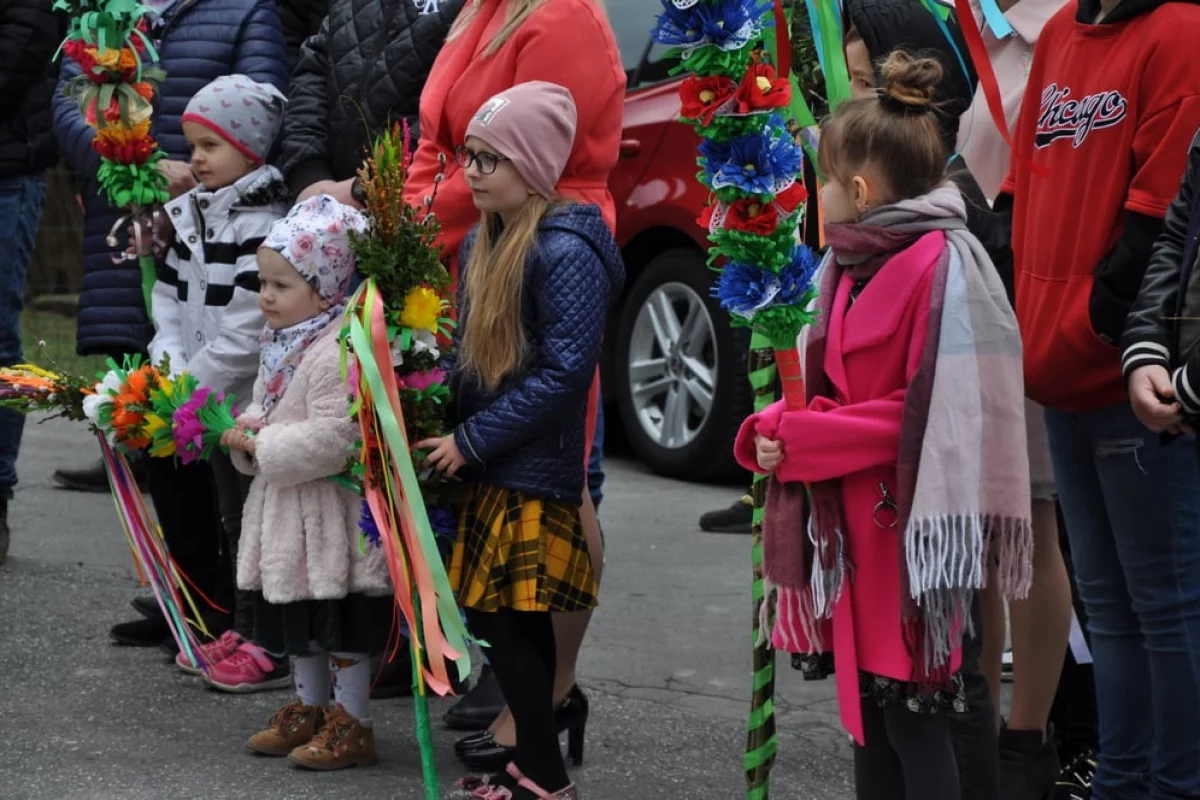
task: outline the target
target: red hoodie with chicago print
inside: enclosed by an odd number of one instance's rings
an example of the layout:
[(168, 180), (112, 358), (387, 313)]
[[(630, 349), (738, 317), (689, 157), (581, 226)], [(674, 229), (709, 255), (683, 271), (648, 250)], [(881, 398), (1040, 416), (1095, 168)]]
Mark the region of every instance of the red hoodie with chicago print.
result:
[(1042, 405), (1067, 411), (1091, 410), (1126, 401), (1117, 346), (1125, 314), (1137, 293), (1155, 232), (1180, 184), (1191, 139), (1200, 125), (1200, 49), (1195, 36), (1200, 27), (1200, 5), (1156, 0), (1125, 0), (1101, 22), (1095, 0), (1068, 4), (1048, 22), (1038, 42), (1014, 139), (1017, 154), (1001, 192), (1013, 195), (1013, 246), (1016, 306), (1024, 343), (1027, 396)]

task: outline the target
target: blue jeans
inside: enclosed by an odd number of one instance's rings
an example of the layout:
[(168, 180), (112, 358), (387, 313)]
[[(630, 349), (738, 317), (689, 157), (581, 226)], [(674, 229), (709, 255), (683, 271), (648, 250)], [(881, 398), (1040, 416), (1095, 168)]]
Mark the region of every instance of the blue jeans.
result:
[(598, 405), (593, 445), (587, 467), (587, 478), (588, 488), (595, 507), (598, 512), (603, 496), (602, 488), (605, 478), (602, 463), (604, 455), (604, 444), (605, 430), (603, 401), (601, 397)]
[[(45, 181), (40, 175), (0, 179), (0, 267), (0, 366), (10, 366), (23, 361), (20, 320), (28, 271), (45, 197)], [(11, 498), (13, 488), (17, 482), (16, 465), (24, 424), (24, 415), (11, 409), (0, 409), (0, 497)]]
[(1054, 471), (1074, 560), (1078, 589), (1088, 616), (1100, 729), (1100, 758), (1091, 793), (1095, 800), (1134, 800), (1200, 797), (1200, 473), (1197, 469), (1194, 437), (1184, 437), (1167, 445), (1138, 423), (1127, 403), (1086, 413), (1046, 412)]

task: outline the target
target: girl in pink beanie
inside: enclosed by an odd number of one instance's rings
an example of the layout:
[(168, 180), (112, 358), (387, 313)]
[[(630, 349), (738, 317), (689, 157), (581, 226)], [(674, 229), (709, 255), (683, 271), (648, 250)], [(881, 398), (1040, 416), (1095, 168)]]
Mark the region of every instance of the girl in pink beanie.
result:
[[(518, 731), (515, 757), (502, 775), (466, 779), (459, 797), (489, 800), (579, 797), (566, 772), (559, 747), (553, 691), (557, 652), (551, 612), (585, 612), (597, 606), (597, 575), (582, 524), (587, 398), (598, 360), (608, 304), (620, 290), (625, 274), (619, 251), (599, 208), (560, 201), (555, 191), (572, 148), (576, 123), (576, 107), (568, 90), (543, 81), (519, 84), (485, 102), (473, 118), (456, 153), (482, 220), (465, 240), (460, 258), (459, 321), (449, 367), (459, 418), (452, 435), (418, 442), (430, 465), (450, 475), (461, 474), (468, 484), (451, 565), (451, 580), (475, 636), (490, 644), (489, 657)], [(571, 729), (570, 753), (577, 765), (582, 754), (585, 717)]]

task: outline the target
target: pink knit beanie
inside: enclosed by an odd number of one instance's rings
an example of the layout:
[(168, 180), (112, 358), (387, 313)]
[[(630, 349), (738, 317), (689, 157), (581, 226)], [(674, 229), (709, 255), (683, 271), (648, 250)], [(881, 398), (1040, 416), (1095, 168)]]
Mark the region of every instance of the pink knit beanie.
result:
[(533, 81), (516, 85), (485, 102), (468, 125), (466, 135), (481, 139), (511, 161), (517, 171), (531, 189), (546, 198), (551, 198), (565, 168), (573, 147), (577, 121), (577, 110), (570, 92), (562, 86), (542, 81)]

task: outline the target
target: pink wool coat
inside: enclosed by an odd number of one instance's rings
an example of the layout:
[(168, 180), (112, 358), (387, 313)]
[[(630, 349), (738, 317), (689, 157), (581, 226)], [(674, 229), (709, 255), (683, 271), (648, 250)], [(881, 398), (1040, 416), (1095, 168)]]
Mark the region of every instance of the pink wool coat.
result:
[[(268, 602), (278, 604), (307, 600), (341, 599), (351, 592), (382, 596), (392, 592), (384, 557), (379, 548), (367, 547), (365, 554), (358, 552), (360, 497), (327, 479), (342, 471), (359, 431), (348, 415), (348, 389), (340, 377), (337, 335), (341, 322), (335, 319), (309, 348), (266, 424), (256, 436), (256, 455), (252, 458), (240, 451), (231, 451), (234, 464), (241, 471), (255, 476), (245, 505), (237, 568), (237, 584), (240, 589), (261, 591)], [(254, 402), (239, 419), (261, 420), (264, 385), (261, 375), (254, 386)]]
[[(779, 480), (810, 482), (842, 479), (842, 510), (849, 586), (833, 609), (833, 644), (839, 705), (843, 725), (861, 745), (863, 736), (858, 670), (902, 680), (910, 679), (913, 666), (902, 637), (900, 597), (900, 530), (886, 525), (896, 517), (875, 512), (886, 485), (889, 496), (894, 496), (902, 417), (907, 387), (920, 362), (926, 338), (934, 266), (946, 244), (944, 234), (933, 231), (887, 261), (866, 286), (848, 310), (852, 279), (847, 272), (838, 284), (829, 319), (824, 368), (836, 398), (815, 397), (805, 410), (786, 412), (782, 400), (745, 420), (735, 441), (735, 455), (741, 466), (758, 472), (755, 434), (782, 441), (785, 457), (774, 473)], [(955, 652), (951, 668), (957, 669), (961, 653)]]

